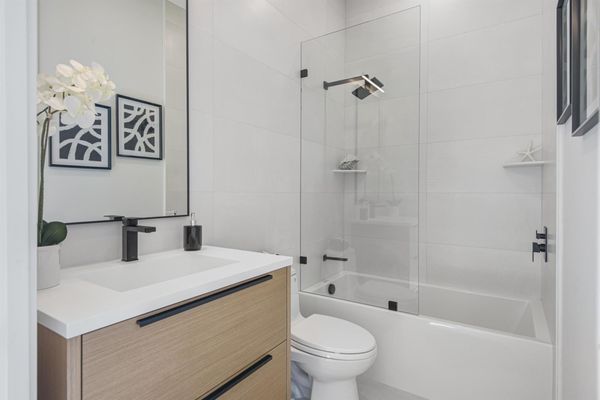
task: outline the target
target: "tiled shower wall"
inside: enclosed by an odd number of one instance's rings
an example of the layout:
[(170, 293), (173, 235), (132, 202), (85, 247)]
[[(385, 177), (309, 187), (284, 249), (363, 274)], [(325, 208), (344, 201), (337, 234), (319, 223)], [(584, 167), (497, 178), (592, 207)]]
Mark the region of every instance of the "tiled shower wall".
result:
[(192, 147), (197, 153), (192, 162), (192, 191), (193, 207), (202, 213), (202, 221), (210, 233), (209, 242), (217, 245), (252, 250), (262, 250), (298, 256), (300, 252), (300, 170), (300, 42), (343, 27), (345, 23), (345, 2), (341, 0), (321, 0), (306, 2), (291, 0), (218, 0), (212, 1), (196, 0), (192, 13), (195, 17), (192, 33), (192, 86), (196, 90), (190, 100), (192, 105)]
[(424, 1), (378, 0), (373, 1), (347, 0), (347, 24), (352, 25), (415, 6), (421, 7), (422, 27), (420, 152), (420, 281), (501, 296), (540, 299), (541, 262), (531, 262), (530, 246), (536, 230), (541, 227), (542, 177), (540, 167), (505, 169), (503, 165), (529, 144), (540, 145), (543, 119), (542, 66), (542, 2), (538, 0), (434, 0)]

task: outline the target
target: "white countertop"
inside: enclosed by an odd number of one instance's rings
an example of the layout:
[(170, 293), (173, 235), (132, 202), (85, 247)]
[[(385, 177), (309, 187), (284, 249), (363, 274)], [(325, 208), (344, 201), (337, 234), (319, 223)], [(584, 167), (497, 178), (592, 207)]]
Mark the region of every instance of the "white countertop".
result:
[[(140, 260), (127, 263), (114, 261), (61, 270), (61, 284), (56, 287), (38, 291), (38, 322), (58, 334), (68, 339), (186, 300), (291, 265), (293, 260), (289, 257), (208, 246), (203, 246), (202, 251), (192, 252), (177, 250), (140, 256)], [(170, 264), (182, 263), (192, 267), (195, 261), (205, 260), (211, 257), (226, 260), (232, 263), (207, 269), (166, 280), (155, 281), (160, 278), (156, 266), (164, 264), (167, 273)], [(155, 284), (151, 278), (140, 275), (145, 286), (130, 289), (120, 287), (124, 282), (107, 282), (111, 279), (118, 277), (123, 265), (131, 267), (133, 271), (143, 271), (146, 266), (154, 272)], [(106, 284), (93, 283), (89, 276), (102, 275)], [(104, 274), (111, 271), (117, 271), (112, 274)]]

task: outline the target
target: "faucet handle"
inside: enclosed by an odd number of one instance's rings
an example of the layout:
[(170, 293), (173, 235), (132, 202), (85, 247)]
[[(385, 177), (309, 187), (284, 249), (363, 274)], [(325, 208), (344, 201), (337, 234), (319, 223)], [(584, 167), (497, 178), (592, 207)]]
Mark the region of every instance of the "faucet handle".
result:
[(131, 217), (122, 217), (121, 220), (124, 226), (137, 226), (138, 224), (139, 218)]
[(104, 217), (108, 218), (113, 221), (122, 221), (124, 217), (120, 215), (114, 215), (108, 214), (110, 215), (104, 215)]

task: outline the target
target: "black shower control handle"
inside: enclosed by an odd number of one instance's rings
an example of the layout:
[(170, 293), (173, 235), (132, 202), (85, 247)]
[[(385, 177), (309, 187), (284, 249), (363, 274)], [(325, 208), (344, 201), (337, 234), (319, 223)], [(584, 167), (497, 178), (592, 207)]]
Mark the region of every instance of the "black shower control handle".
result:
[(342, 257), (335, 257), (329, 256), (325, 254), (324, 256), (323, 254), (323, 260), (324, 262), (329, 260), (336, 261), (340, 261), (344, 262), (348, 261), (348, 258)]
[(543, 232), (541, 233), (536, 230), (536, 240), (543, 240), (544, 243), (532, 242), (532, 262), (535, 262), (535, 253), (544, 253), (544, 261), (548, 263), (548, 230), (545, 226)]

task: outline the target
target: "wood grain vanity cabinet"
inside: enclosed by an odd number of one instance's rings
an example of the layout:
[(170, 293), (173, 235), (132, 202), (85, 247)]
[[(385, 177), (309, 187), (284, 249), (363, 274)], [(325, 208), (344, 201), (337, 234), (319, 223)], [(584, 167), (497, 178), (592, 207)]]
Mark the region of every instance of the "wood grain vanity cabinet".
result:
[(236, 400), (282, 400), (290, 398), (290, 324), (289, 297), (290, 275), (288, 267), (253, 279), (67, 340), (40, 325), (38, 341), (39, 400), (188, 400), (205, 399)]

